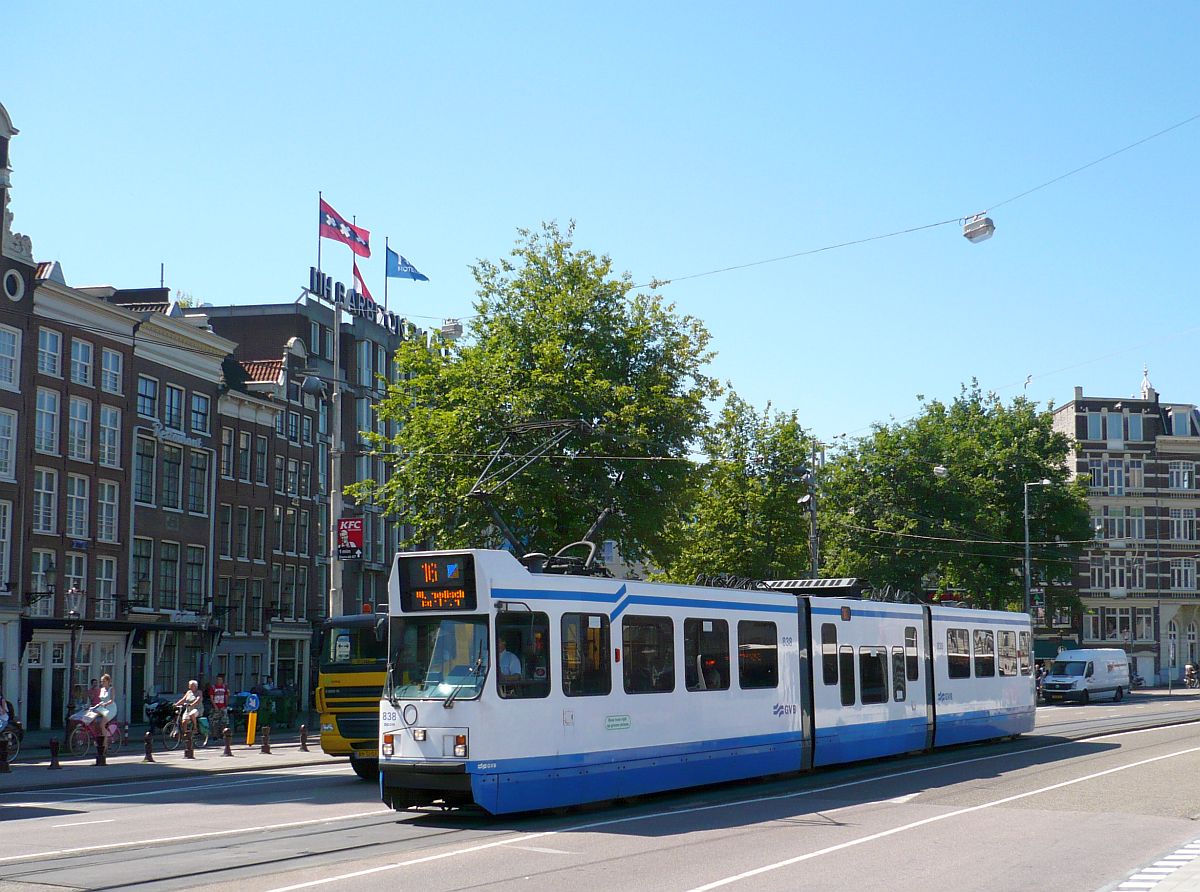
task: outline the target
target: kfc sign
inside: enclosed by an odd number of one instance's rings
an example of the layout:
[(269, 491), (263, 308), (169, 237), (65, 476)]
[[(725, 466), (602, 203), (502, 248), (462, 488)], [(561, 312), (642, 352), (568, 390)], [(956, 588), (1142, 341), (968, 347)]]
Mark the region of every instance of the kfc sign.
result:
[(344, 560), (361, 559), (363, 555), (363, 539), (364, 523), (361, 518), (342, 518), (337, 521), (337, 543), (336, 556), (338, 560)]

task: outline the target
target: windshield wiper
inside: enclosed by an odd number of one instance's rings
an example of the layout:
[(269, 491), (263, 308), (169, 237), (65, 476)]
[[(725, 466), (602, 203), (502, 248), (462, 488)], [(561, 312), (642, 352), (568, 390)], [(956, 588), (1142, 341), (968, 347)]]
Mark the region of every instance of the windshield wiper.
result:
[(390, 704), (394, 707), (398, 707), (399, 703), (395, 695), (393, 680), (393, 664), (389, 661), (386, 669), (384, 695)]
[[(477, 686), (482, 680), (486, 678), (486, 664), (482, 655), (482, 644), (481, 642), (475, 664), (469, 670), (469, 674), (477, 677)], [(453, 703), (462, 687), (465, 682), (459, 682), (451, 693), (447, 697), (443, 704), (444, 708), (448, 709), (453, 708)]]

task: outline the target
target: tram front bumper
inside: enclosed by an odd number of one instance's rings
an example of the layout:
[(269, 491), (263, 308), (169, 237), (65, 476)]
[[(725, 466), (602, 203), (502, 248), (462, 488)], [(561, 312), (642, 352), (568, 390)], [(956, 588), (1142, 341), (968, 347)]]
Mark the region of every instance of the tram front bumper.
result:
[(440, 800), (457, 804), (466, 804), (472, 800), (472, 777), (466, 770), (466, 763), (439, 763), (383, 761), (380, 766), (381, 790), (384, 801), (398, 809), (427, 804)]

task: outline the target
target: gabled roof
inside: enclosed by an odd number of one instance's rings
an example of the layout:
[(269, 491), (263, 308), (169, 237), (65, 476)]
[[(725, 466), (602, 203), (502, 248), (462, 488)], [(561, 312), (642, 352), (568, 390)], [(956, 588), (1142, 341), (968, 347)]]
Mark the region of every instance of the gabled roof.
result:
[(39, 281), (49, 280), (62, 285), (66, 285), (65, 278), (62, 271), (61, 264), (57, 261), (44, 261), (37, 264), (35, 274), (35, 279)]
[(240, 363), (247, 376), (245, 384), (274, 385), (280, 384), (283, 378), (284, 368), (282, 358), (272, 360), (244, 360)]

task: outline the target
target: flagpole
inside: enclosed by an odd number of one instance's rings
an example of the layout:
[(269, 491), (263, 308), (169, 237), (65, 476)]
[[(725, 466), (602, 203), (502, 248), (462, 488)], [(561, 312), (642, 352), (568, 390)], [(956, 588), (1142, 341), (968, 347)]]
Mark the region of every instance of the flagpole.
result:
[[(318, 234), (318, 246), (317, 269), (319, 273), (321, 270), (321, 244), (320, 223), (319, 221)], [(319, 213), (320, 211), (320, 205), (323, 200), (322, 192), (319, 190), (318, 194), (319, 200)]]
[(385, 235), (385, 290), (384, 295), (385, 299), (384, 304), (385, 313), (388, 309), (388, 284), (387, 267), (389, 247), (388, 246), (388, 237)]

